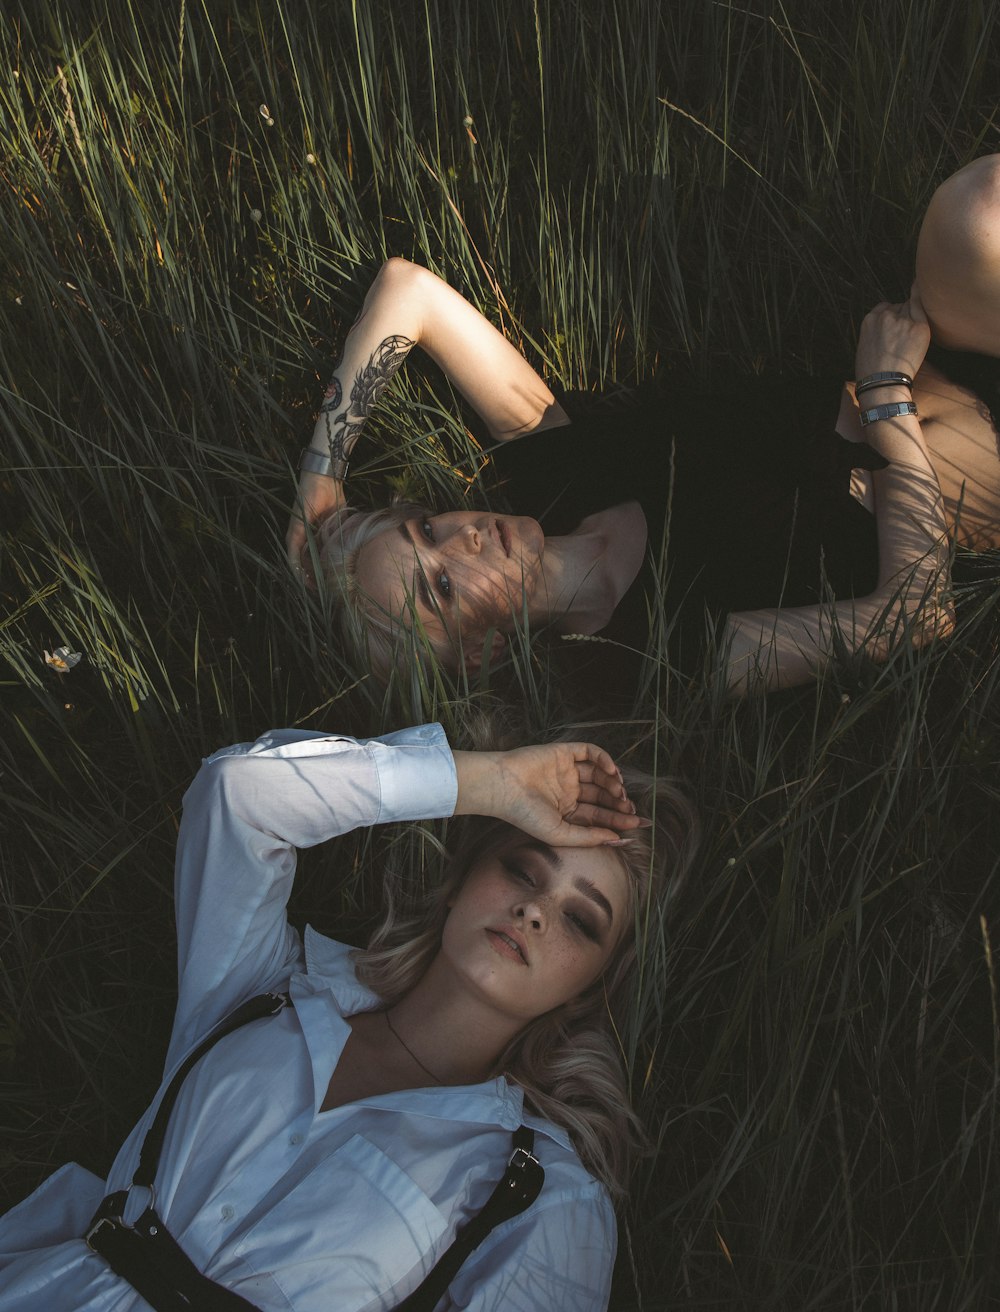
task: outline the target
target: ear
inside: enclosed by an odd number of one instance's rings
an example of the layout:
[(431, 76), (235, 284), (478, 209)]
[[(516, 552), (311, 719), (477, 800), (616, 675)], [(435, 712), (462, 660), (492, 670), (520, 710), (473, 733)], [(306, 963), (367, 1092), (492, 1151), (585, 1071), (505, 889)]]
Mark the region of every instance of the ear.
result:
[(497, 660), (503, 652), (505, 645), (504, 634), (492, 629), (482, 638), (478, 637), (467, 641), (463, 639), (462, 655), (466, 672), (470, 674), (478, 674), (482, 668), (485, 660), (487, 664), (491, 664)]

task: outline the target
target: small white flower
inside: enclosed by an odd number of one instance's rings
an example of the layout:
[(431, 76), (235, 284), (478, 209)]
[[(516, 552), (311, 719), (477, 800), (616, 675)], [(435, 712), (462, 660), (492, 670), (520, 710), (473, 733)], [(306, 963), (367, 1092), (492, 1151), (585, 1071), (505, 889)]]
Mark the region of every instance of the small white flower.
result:
[(82, 658), (82, 652), (72, 652), (68, 646), (59, 646), (52, 652), (44, 651), (44, 659), (46, 664), (60, 674), (66, 674), (79, 663)]

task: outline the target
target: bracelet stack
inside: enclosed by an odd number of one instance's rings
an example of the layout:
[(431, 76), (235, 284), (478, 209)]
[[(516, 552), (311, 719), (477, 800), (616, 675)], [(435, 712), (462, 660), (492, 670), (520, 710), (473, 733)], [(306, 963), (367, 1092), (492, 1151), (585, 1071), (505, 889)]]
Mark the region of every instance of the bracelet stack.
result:
[[(858, 399), (866, 392), (890, 386), (904, 387), (912, 392), (913, 378), (905, 373), (897, 371), (880, 371), (864, 376), (855, 383), (855, 394)], [(917, 405), (911, 400), (906, 402), (898, 402), (883, 404), (860, 410), (860, 422), (863, 427), (878, 421), (905, 416), (918, 416)]]

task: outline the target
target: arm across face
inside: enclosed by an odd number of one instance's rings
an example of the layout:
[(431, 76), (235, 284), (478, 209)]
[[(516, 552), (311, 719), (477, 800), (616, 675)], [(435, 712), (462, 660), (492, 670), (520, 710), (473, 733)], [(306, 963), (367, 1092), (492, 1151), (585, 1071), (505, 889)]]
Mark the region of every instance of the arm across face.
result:
[(352, 327), (326, 393), (310, 445), (312, 453), (331, 460), (330, 476), (306, 470), (300, 476), (297, 501), (285, 540), (290, 563), (299, 567), (307, 538), (306, 525), (346, 504), (343, 469), (379, 397), (415, 345), (424, 350), (479, 414), (495, 440), (511, 440), (533, 431), (569, 422), (547, 386), (519, 352), (468, 301), (429, 270), (397, 257), (384, 263), (367, 294), (361, 314)]

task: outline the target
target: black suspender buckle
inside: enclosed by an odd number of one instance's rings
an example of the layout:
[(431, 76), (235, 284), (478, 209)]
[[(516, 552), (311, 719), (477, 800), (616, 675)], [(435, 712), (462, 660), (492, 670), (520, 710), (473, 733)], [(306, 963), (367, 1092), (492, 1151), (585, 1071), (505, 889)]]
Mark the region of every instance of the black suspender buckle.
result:
[(508, 1168), (517, 1171), (530, 1171), (539, 1166), (538, 1158), (526, 1148), (517, 1147), (512, 1154), (508, 1162)]

